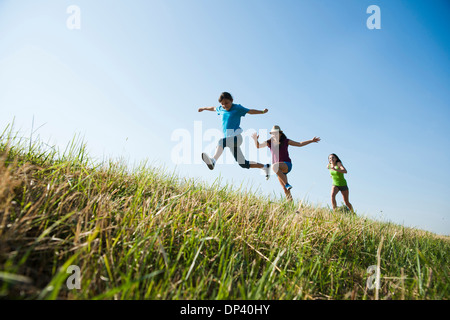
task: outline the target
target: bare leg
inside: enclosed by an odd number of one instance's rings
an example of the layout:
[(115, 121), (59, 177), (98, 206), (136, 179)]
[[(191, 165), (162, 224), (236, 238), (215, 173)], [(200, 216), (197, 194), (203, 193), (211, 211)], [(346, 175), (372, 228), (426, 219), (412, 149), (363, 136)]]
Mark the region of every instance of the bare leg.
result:
[(287, 200), (291, 201), (293, 200), (292, 197), (290, 190), (288, 190), (286, 189), (285, 184), (283, 180), (279, 175), (278, 177), (279, 181), (281, 185), (286, 196)]
[(287, 190), (285, 186), (288, 182), (286, 174), (285, 174), (288, 170), (288, 166), (284, 163), (275, 163), (272, 167), (273, 171), (277, 174), (279, 181), (288, 200), (291, 201), (293, 200), (292, 197), (290, 190)]
[(332, 186), (331, 193), (331, 199), (333, 210), (334, 211), (336, 210), (337, 206), (336, 199), (336, 195), (337, 195), (339, 191), (338, 187), (334, 186)]
[(251, 161), (250, 162), (250, 168), (262, 168), (265, 166), (262, 164)]
[(214, 154), (213, 158), (217, 161), (220, 157), (222, 154), (224, 150), (221, 146), (218, 145), (216, 148), (215, 154)]
[(343, 196), (345, 204), (350, 210), (353, 214), (354, 211), (352, 206), (350, 202), (349, 201), (349, 190), (346, 190), (341, 192)]

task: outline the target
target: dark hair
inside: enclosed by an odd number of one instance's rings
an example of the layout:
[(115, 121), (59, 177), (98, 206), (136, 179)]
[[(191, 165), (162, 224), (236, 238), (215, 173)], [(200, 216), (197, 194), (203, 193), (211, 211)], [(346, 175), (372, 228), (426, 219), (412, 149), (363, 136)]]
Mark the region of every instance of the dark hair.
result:
[(338, 156), (336, 154), (332, 153), (333, 154), (329, 154), (335, 156), (337, 160), (336, 163), (339, 162), (342, 164), (342, 162)]
[(230, 93), (226, 92), (222, 92), (222, 93), (219, 98), (218, 101), (221, 102), (225, 99), (227, 99), (231, 101), (233, 101), (233, 99)]

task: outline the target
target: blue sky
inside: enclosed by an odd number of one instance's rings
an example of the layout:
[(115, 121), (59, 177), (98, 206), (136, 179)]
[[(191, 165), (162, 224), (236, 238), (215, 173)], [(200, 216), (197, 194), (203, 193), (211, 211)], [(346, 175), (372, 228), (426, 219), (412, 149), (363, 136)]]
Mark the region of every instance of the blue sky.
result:
[[(171, 136), (180, 129), (190, 133), (193, 147), (195, 122), (200, 123), (204, 134), (208, 129), (220, 129), (220, 118), (213, 112), (197, 113), (199, 107), (218, 105), (217, 99), (222, 91), (232, 92), (236, 102), (248, 108), (269, 109), (266, 115), (246, 115), (241, 124), (245, 132), (268, 130), (275, 124), (280, 125), (289, 138), (300, 142), (320, 135), (322, 142), (300, 148), (289, 148), (294, 168), (288, 176), (294, 198), (323, 206), (330, 205), (331, 178), (325, 167), (329, 153), (337, 153), (346, 167), (351, 201), (358, 214), (450, 235), (450, 204), (446, 201), (450, 191), (450, 172), (447, 168), (450, 157), (450, 87), (450, 42), (448, 14), (450, 7), (447, 1), (372, 1), (358, 0), (336, 1), (294, 1), (236, 0), (224, 2), (200, 0), (180, 1), (55, 1), (4, 1), (0, 2), (0, 127), (4, 128), (15, 117), (15, 127), (28, 136), (33, 118), (42, 140), (64, 147), (77, 132), (84, 136), (92, 156), (97, 158), (124, 157), (132, 164), (148, 158), (151, 163), (162, 164), (182, 175), (213, 183), (219, 176), (226, 182), (244, 186), (267, 195), (281, 196), (282, 190), (275, 176), (268, 181), (256, 170), (244, 170), (235, 164), (223, 164), (210, 171), (200, 161), (199, 151), (213, 152), (214, 141), (203, 140), (201, 148), (192, 147), (190, 164), (174, 164), (172, 153), (177, 144)], [(370, 30), (366, 27), (367, 7), (374, 4), (381, 8), (381, 30)], [(252, 160), (270, 161), (267, 150), (256, 150), (251, 140), (244, 136), (243, 152)], [(69, 5), (77, 5), (81, 11), (80, 30), (69, 30), (66, 25)], [(232, 158), (227, 150), (224, 159)]]

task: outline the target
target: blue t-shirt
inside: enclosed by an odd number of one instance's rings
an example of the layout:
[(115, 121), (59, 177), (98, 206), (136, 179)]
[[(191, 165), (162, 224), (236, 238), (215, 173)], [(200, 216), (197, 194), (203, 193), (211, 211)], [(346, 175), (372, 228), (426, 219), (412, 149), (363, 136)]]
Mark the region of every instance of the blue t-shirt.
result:
[(241, 117), (245, 116), (249, 110), (241, 105), (239, 104), (233, 104), (229, 111), (225, 110), (222, 106), (216, 107), (217, 114), (221, 115), (222, 121), (222, 126), (224, 137), (229, 137), (234, 136), (239, 134), (243, 131), (240, 127), (240, 123)]

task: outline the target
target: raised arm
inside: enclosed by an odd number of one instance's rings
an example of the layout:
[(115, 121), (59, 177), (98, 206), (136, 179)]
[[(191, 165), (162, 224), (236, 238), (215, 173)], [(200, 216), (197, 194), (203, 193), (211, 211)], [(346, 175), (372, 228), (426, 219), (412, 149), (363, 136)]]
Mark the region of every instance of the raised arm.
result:
[(268, 109), (267, 108), (263, 110), (249, 109), (248, 114), (264, 114), (268, 112)]
[(301, 142), (297, 142), (292, 140), (289, 140), (289, 145), (300, 147), (305, 146), (311, 143), (316, 143), (320, 141), (321, 139), (318, 137), (314, 137), (313, 139)]
[(199, 108), (198, 111), (198, 112), (207, 111), (216, 111), (216, 107), (201, 107), (203, 108)]
[(256, 147), (258, 148), (262, 148), (267, 146), (267, 141), (262, 142), (264, 143), (259, 143), (258, 138), (259, 140), (259, 134), (258, 136), (255, 132), (254, 134), (253, 132), (252, 137), (254, 139)]

